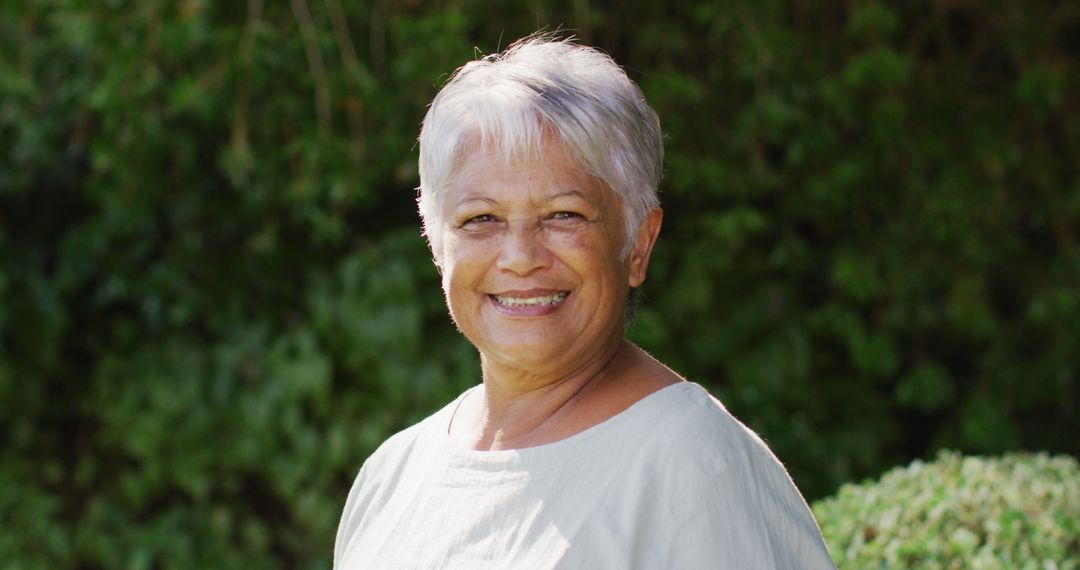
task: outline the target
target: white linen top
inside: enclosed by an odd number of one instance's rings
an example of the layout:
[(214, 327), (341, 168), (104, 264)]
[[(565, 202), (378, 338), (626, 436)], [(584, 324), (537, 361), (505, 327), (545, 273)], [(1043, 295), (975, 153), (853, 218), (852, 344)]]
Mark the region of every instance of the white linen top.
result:
[(334, 570), (385, 569), (739, 569), (835, 569), (810, 510), (782, 466), (759, 437), (728, 413), (721, 403), (696, 384), (683, 381), (654, 392), (608, 420), (565, 439), (540, 446), (512, 450), (478, 451), (454, 447), (448, 435), (449, 423), (461, 397), (432, 416), (390, 438), (364, 464), (349, 495), (339, 524), (334, 553)]

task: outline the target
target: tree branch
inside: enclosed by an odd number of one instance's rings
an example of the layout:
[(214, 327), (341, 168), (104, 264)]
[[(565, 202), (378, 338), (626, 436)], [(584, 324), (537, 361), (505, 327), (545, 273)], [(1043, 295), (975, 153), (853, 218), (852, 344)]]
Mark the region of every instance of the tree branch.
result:
[(292, 0), (291, 5), (301, 33), (301, 37), (304, 44), (308, 65), (313, 77), (315, 106), (320, 137), (326, 138), (330, 133), (332, 121), (330, 97), (330, 93), (325, 69), (318, 43), (318, 35), (309, 10), (306, 0)]

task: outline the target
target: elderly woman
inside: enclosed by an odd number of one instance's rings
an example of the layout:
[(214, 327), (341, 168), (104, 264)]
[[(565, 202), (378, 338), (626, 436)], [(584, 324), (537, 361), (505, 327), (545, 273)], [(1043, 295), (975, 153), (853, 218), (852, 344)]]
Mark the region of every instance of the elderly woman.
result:
[(698, 385), (687, 381), (623, 337), (634, 289), (643, 283), (663, 215), (657, 200), (663, 153), (659, 121), (638, 88), (607, 55), (573, 43), (534, 37), (459, 69), (432, 102), (420, 136), (420, 211), (453, 322), (479, 351), (483, 381), (429, 418), (389, 439), (364, 464), (349, 495), (339, 526), (334, 557), (336, 569), (436, 568), (731, 569), (833, 567), (812, 515), (784, 469), (763, 442)]

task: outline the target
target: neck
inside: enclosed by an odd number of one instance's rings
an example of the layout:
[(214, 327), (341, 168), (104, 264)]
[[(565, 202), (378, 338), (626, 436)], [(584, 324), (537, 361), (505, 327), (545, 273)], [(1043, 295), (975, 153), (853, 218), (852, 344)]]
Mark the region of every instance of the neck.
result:
[(542, 375), (504, 365), (481, 355), (484, 384), (482, 393), (474, 395), (473, 401), (463, 403), (458, 415), (463, 420), (457, 423), (455, 439), (469, 448), (481, 450), (509, 449), (533, 446), (557, 440), (577, 432), (589, 423), (588, 406), (581, 406), (618, 377), (636, 348), (620, 336), (579, 366)]

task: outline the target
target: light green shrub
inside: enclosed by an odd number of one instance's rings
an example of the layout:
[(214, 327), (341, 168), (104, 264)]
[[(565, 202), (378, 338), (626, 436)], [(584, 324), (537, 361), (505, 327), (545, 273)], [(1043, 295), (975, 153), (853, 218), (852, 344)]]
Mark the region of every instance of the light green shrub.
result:
[(839, 568), (1011, 569), (1080, 569), (1080, 469), (1075, 458), (1022, 453), (1010, 454), (998, 458), (963, 456), (953, 452), (943, 452), (931, 463), (918, 462), (887, 472), (880, 480), (843, 486), (835, 496), (817, 502), (812, 507)]

